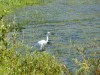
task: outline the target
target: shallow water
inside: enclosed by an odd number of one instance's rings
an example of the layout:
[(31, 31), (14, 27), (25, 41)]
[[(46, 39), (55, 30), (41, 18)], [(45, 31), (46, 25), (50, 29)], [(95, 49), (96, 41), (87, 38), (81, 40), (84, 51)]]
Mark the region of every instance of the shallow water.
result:
[(86, 48), (86, 53), (84, 54), (88, 57), (90, 53), (92, 53), (96, 52), (97, 57), (100, 57), (99, 55), (100, 53), (100, 17), (100, 4), (98, 0), (88, 0), (89, 2), (84, 1), (80, 0), (75, 0), (75, 2), (68, 0), (56, 0), (51, 3), (50, 3), (43, 5), (39, 5), (27, 6), (15, 11), (13, 14), (7, 16), (6, 19), (10, 22), (12, 22), (15, 15), (16, 18), (15, 19), (16, 23), (18, 23), (24, 27), (26, 28), (21, 31), (23, 32), (19, 32), (19, 40), (24, 40), (24, 44), (26, 44), (30, 46), (31, 47), (32, 45), (33, 47), (32, 51), (34, 49), (40, 49), (38, 48), (33, 46), (36, 42), (37, 42), (42, 39), (46, 39), (45, 36), (48, 31), (52, 32), (51, 33), (50, 37), (49, 35), (50, 42), (51, 43), (46, 46), (47, 53), (48, 52), (56, 56), (56, 58), (63, 62), (65, 64), (70, 68), (72, 69), (74, 65), (73, 61), (71, 60), (74, 58), (81, 60), (81, 56), (76, 49), (78, 48), (81, 49), (84, 47)]

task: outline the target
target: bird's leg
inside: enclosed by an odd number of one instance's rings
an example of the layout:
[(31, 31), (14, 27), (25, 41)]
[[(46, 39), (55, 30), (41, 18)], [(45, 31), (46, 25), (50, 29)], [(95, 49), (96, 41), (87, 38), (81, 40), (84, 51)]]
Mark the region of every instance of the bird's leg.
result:
[(46, 49), (44, 45), (43, 46), (42, 50), (45, 51)]
[(41, 45), (40, 50), (45, 51), (46, 49), (44, 45)]
[(42, 44), (40, 47), (40, 50), (44, 49), (43, 48)]

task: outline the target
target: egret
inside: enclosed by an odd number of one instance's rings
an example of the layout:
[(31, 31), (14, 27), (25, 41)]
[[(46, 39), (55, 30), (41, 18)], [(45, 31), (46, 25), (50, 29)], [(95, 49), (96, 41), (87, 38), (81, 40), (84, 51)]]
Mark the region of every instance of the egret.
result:
[(40, 50), (43, 50), (44, 49), (46, 44), (48, 43), (49, 37), (48, 37), (50, 33), (51, 32), (47, 32), (46, 40), (44, 40), (38, 41), (39, 47), (40, 45)]

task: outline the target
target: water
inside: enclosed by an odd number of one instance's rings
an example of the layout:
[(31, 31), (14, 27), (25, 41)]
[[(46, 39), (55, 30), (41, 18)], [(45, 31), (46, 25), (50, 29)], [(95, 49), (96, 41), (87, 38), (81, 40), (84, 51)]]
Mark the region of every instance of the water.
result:
[[(87, 58), (91, 53), (92, 53), (96, 52), (96, 56), (99, 57), (100, 51), (100, 13), (100, 4), (98, 0), (88, 0), (88, 2), (86, 1), (79, 0), (75, 0), (75, 2), (72, 0), (56, 0), (51, 3), (49, 3), (45, 5), (39, 5), (27, 6), (15, 11), (14, 13), (6, 17), (7, 20), (11, 22), (13, 21), (14, 16), (16, 17), (15, 19), (16, 23), (18, 23), (26, 29), (21, 30), (23, 31), (21, 32), (19, 32), (19, 40), (24, 40), (24, 44), (29, 45), (30, 47), (34, 45), (37, 42), (42, 39), (46, 39), (45, 36), (48, 31), (49, 31), (52, 33), (49, 37), (50, 41), (51, 44), (47, 45), (46, 48), (47, 52), (56, 56), (56, 58), (63, 62), (66, 65), (70, 68), (73, 69), (74, 64), (72, 60), (74, 58), (81, 60), (81, 55), (77, 52), (76, 48), (83, 49), (81, 48), (86, 47), (86, 52), (85, 54)], [(37, 47), (33, 47), (33, 49)]]

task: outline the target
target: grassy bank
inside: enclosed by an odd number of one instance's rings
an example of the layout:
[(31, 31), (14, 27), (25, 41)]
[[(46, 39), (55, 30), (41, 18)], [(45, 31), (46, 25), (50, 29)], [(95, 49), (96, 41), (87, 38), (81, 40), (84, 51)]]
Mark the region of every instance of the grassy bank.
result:
[(10, 51), (4, 50), (0, 50), (0, 51), (2, 54), (1, 53), (0, 64), (0, 74), (3, 75), (61, 75), (63, 72), (62, 64), (61, 64), (56, 61), (54, 57), (45, 52), (34, 52), (30, 54), (27, 52), (26, 51), (25, 55), (23, 55), (14, 51), (13, 49), (8, 50)]
[(41, 4), (45, 4), (49, 2), (51, 2), (51, 0), (0, 0), (0, 17), (2, 17), (7, 14), (10, 13), (17, 8), (28, 5)]

